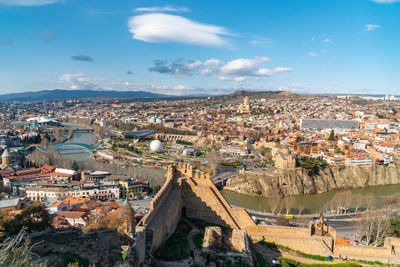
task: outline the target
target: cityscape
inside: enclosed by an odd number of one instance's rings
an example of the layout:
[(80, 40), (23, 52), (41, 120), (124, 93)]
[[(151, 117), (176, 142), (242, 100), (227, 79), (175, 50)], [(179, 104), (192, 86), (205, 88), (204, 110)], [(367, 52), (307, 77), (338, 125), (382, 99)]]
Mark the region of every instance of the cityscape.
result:
[(199, 2), (126, 1), (28, 0), (0, 0), (0, 217), (0, 266), (261, 266), (400, 266), (400, 101), (398, 48), (399, 39), (398, 22), (399, 0), (317, 1), (313, 4), (301, 1)]

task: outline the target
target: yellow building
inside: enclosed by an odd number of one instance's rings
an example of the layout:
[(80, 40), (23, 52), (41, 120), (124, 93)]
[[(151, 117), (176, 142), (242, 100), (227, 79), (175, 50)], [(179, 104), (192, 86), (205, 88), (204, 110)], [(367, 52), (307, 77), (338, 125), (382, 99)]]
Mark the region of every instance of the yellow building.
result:
[(237, 113), (243, 114), (246, 113), (250, 113), (249, 97), (247, 96), (245, 96), (244, 99), (243, 104), (240, 105), (237, 110)]
[(128, 180), (123, 180), (118, 182), (121, 188), (121, 198), (132, 198), (140, 196), (142, 196), (142, 195), (144, 191), (144, 185), (140, 181)]

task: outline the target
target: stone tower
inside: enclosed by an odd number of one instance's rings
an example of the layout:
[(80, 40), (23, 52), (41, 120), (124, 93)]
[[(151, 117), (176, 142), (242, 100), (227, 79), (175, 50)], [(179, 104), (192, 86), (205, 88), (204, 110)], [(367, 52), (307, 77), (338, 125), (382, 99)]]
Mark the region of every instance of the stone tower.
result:
[(12, 155), (11, 154), (8, 148), (9, 147), (6, 147), (2, 155), (2, 165), (5, 166), (10, 164), (11, 162)]

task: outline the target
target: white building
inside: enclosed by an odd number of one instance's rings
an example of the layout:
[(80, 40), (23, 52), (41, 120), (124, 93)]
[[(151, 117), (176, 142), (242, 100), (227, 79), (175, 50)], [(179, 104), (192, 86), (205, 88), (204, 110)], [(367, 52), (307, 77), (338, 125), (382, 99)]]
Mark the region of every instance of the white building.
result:
[(368, 156), (350, 155), (349, 154), (346, 158), (346, 165), (349, 166), (354, 166), (371, 165), (372, 163), (372, 158)]

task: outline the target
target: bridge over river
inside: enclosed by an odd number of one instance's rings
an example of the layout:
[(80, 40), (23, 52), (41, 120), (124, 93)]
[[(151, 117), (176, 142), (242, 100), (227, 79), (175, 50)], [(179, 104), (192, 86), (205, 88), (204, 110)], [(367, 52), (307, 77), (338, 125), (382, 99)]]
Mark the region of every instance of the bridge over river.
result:
[(81, 148), (86, 151), (89, 152), (95, 151), (96, 150), (102, 146), (100, 145), (90, 145), (82, 143), (61, 143), (55, 145), (43, 148), (42, 149), (43, 151), (47, 151), (48, 149), (53, 148), (57, 149), (65, 147), (77, 147)]

